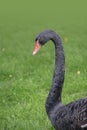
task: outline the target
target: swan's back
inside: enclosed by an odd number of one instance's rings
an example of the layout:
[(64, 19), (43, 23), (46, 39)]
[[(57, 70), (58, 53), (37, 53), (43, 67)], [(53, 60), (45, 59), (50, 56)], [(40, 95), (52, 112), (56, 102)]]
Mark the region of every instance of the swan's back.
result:
[[(57, 110), (57, 105), (53, 111), (51, 111), (51, 116), (50, 114), (51, 121), (56, 130), (87, 130), (87, 98), (83, 98), (85, 99), (81, 99), (75, 102), (70, 103), (70, 104), (63, 106), (62, 104)], [(59, 104), (58, 105), (59, 107)]]

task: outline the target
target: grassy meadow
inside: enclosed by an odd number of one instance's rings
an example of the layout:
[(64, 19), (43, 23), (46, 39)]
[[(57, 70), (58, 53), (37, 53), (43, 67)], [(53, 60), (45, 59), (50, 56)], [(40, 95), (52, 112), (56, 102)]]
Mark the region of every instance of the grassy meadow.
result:
[(54, 1), (46, 0), (42, 1), (38, 0), (37, 1), (31, 0), (19, 1), (21, 0), (9, 1), (1, 0), (0, 3), (0, 130), (54, 130), (46, 114), (44, 105), (50, 88), (54, 67), (54, 47), (51, 41), (43, 47), (40, 51), (36, 56), (31, 56), (34, 48), (35, 40), (36, 35), (40, 32), (47, 29), (51, 29), (57, 32), (61, 36), (63, 43), (65, 53), (66, 61), (66, 70), (64, 86), (62, 96), (62, 100), (65, 105), (70, 102), (87, 96), (87, 6), (86, 8), (87, 3), (85, 0), (81, 1), (77, 0), (78, 1), (58, 1), (60, 0)]

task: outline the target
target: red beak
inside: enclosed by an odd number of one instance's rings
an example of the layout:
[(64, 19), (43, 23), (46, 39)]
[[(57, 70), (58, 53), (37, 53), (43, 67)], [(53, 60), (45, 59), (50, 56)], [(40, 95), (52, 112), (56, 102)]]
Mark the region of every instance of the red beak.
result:
[(35, 46), (35, 50), (34, 48), (33, 55), (34, 55), (40, 50), (41, 46), (38, 40), (37, 39)]

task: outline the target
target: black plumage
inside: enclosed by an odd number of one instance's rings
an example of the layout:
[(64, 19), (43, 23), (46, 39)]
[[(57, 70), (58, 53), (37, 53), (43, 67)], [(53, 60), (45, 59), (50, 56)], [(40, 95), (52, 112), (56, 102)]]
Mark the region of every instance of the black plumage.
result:
[[(60, 37), (57, 33), (51, 30), (47, 30), (45, 31), (40, 33), (36, 38), (36, 43), (40, 44), (40, 46), (44, 45), (47, 41), (52, 40), (54, 44), (55, 48), (55, 68), (53, 76), (52, 85), (47, 98), (46, 103), (46, 111), (48, 115), (49, 119), (50, 119), (52, 124), (56, 130), (87, 130), (87, 98), (81, 99), (77, 101), (70, 103), (66, 105), (64, 105), (62, 104), (61, 95), (64, 81), (65, 65), (65, 59), (63, 47), (61, 38)], [(32, 53), (35, 54), (36, 52)]]

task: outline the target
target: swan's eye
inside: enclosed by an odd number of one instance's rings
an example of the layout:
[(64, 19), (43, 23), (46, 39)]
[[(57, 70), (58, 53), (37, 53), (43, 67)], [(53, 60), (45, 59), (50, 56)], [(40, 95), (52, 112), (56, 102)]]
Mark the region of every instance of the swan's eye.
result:
[(35, 41), (38, 41), (41, 45), (43, 42), (40, 37), (36, 38)]
[(36, 37), (35, 41), (39, 40), (37, 39)]
[(39, 42), (41, 38), (39, 36), (38, 35), (35, 40), (36, 42), (38, 40)]

